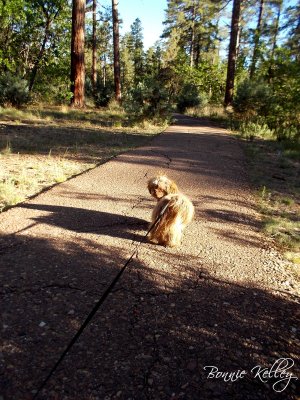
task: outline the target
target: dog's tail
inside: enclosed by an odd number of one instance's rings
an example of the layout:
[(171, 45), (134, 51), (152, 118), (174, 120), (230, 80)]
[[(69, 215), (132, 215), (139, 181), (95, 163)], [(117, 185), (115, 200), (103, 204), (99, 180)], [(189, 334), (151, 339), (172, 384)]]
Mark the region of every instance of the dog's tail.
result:
[(178, 234), (180, 238), (183, 227), (193, 219), (194, 209), (192, 204), (184, 195), (171, 195), (165, 197), (159, 201), (155, 209), (152, 217), (152, 221), (156, 221), (150, 234), (150, 239), (156, 238), (157, 242), (161, 244), (164, 244), (172, 242), (177, 239), (173, 237), (173, 236)]
[(188, 224), (193, 219), (194, 213), (194, 209), (193, 205), (189, 199), (185, 196), (181, 194), (177, 195), (173, 195), (170, 199), (167, 209), (167, 210), (170, 214), (169, 215), (170, 217), (174, 217), (180, 213), (182, 220), (184, 224)]

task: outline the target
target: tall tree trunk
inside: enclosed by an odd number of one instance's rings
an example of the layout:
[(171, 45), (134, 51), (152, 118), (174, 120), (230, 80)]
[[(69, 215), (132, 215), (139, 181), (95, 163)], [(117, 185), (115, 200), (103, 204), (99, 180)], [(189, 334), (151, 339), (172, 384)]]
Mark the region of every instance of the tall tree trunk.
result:
[(114, 78), (115, 94), (115, 98), (119, 103), (121, 100), (121, 91), (120, 68), (120, 61), (119, 38), (119, 29), (118, 6), (118, 0), (112, 0), (112, 5), (113, 27), (113, 36), (114, 58)]
[(106, 63), (106, 57), (104, 54), (104, 57), (102, 65), (102, 78), (103, 86), (106, 87), (107, 74), (106, 69), (107, 68)]
[(190, 53), (190, 66), (191, 68), (194, 67), (195, 61), (195, 17), (196, 9), (195, 2), (192, 7), (193, 7), (192, 19), (191, 34)]
[(71, 90), (73, 94), (71, 101), (71, 105), (77, 108), (81, 108), (85, 106), (85, 73), (84, 52), (85, 36), (84, 38), (85, 22), (85, 14), (86, 0), (73, 0), (72, 19), (72, 27), (71, 50)]
[(280, 0), (278, 4), (278, 8), (275, 23), (274, 28), (274, 32), (272, 40), (272, 44), (271, 59), (272, 60), (274, 56), (275, 51), (277, 44), (277, 39), (279, 31), (279, 22), (281, 14), (282, 0)]
[(277, 41), (279, 30), (279, 24), (281, 13), (282, 4), (282, 0), (279, 0), (278, 3), (278, 8), (275, 22), (274, 29), (274, 33), (272, 39), (272, 47), (271, 51), (270, 60), (268, 71), (268, 82), (270, 83), (273, 77), (273, 73), (274, 61), (275, 50), (277, 46)]
[[(295, 54), (297, 60), (300, 61), (300, 39), (299, 41), (300, 35), (300, 13), (299, 13), (297, 25), (294, 32), (295, 39), (296, 37), (295, 43), (292, 47), (293, 50)], [(299, 3), (299, 9), (300, 7), (300, 1)]]
[(266, 0), (260, 0), (259, 14), (258, 17), (257, 26), (254, 35), (254, 46), (252, 60), (250, 70), (250, 79), (252, 79), (254, 75), (256, 68), (256, 64), (258, 59), (259, 51), (259, 46), (262, 28), (262, 19), (264, 8), (264, 1)]
[(96, 17), (97, 9), (97, 0), (93, 0), (93, 30), (92, 37), (93, 35), (92, 44), (92, 82), (93, 92), (94, 96), (96, 94), (97, 74), (97, 33), (96, 35), (97, 21)]
[(231, 105), (233, 100), (234, 86), (235, 72), (236, 68), (237, 50), (239, 31), (240, 14), (241, 6), (241, 0), (234, 0), (233, 5), (231, 28), (230, 42), (229, 46), (228, 61), (227, 74), (225, 95), (224, 104), (225, 107)]

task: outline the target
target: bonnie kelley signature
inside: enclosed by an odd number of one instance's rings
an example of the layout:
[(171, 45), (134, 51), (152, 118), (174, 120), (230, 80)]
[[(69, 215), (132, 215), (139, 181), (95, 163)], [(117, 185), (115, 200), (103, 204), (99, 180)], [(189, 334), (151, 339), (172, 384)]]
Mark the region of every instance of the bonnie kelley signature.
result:
[[(288, 386), (293, 379), (295, 380), (299, 379), (289, 371), (294, 365), (294, 361), (290, 358), (280, 358), (274, 362), (272, 366), (268, 368), (258, 365), (251, 369), (251, 373), (255, 379), (257, 379), (266, 384), (270, 379), (274, 382), (272, 386), (274, 391), (279, 392), (283, 392)], [(206, 366), (202, 368), (208, 372), (207, 379), (220, 379), (226, 382), (234, 382), (244, 378), (249, 373), (244, 370), (239, 370), (231, 372), (225, 372), (219, 371), (218, 367), (214, 366)]]

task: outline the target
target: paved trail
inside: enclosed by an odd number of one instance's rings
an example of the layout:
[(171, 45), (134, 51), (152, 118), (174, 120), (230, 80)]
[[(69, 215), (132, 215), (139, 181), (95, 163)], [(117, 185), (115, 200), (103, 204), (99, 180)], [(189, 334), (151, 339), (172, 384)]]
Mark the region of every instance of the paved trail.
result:
[[(175, 399), (252, 399), (296, 399), (296, 380), (292, 379), (281, 393), (277, 378), (264, 383), (250, 370), (259, 365), (270, 368), (280, 357), (294, 359), (293, 375), (299, 373), (299, 327), (297, 323), (297, 295), (299, 287), (286, 266), (272, 246), (259, 232), (260, 223), (247, 179), (245, 160), (238, 141), (220, 129), (191, 118), (178, 116), (178, 121), (163, 134), (153, 140), (151, 145), (127, 153), (91, 171), (58, 186), (19, 206), (0, 215), (0, 283), (1, 313), (0, 400), (23, 400), (30, 399), (90, 310), (135, 247), (136, 241), (143, 240), (154, 203), (146, 189), (146, 180), (161, 170), (177, 182), (182, 191), (192, 199), (196, 209), (196, 218), (187, 229), (181, 247), (173, 249), (142, 243), (136, 257), (115, 289), (49, 382), (39, 398), (44, 400)], [(209, 371), (205, 366), (214, 366), (223, 372), (247, 371), (234, 382), (207, 378)]]

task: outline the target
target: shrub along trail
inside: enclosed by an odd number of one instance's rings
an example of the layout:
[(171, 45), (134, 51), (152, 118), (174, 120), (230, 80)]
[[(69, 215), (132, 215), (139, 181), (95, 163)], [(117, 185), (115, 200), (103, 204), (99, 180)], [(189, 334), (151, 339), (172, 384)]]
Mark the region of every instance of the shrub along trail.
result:
[[(0, 215), (1, 240), (0, 244), (1, 264), (0, 268), (2, 324), (0, 370), (1, 400), (23, 400), (30, 399), (95, 303), (132, 252), (137, 242), (143, 239), (154, 203), (146, 189), (147, 180), (159, 171), (166, 172), (192, 200), (196, 209), (196, 217), (185, 233), (181, 247), (173, 249), (142, 243), (136, 256), (111, 294), (40, 395), (40, 399), (90, 400), (115, 399), (252, 399), (296, 399), (296, 379), (287, 379), (280, 382), (274, 371), (280, 358), (290, 358), (284, 370), (299, 377), (299, 329), (297, 315), (299, 295), (299, 284), (286, 263), (282, 260), (270, 241), (259, 232), (260, 222), (248, 182), (244, 156), (237, 140), (221, 129), (192, 118), (177, 116), (177, 122), (148, 146), (131, 151), (50, 190)], [(211, 372), (217, 371), (234, 372), (230, 381)], [(267, 369), (263, 384), (259, 366)]]

